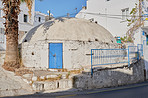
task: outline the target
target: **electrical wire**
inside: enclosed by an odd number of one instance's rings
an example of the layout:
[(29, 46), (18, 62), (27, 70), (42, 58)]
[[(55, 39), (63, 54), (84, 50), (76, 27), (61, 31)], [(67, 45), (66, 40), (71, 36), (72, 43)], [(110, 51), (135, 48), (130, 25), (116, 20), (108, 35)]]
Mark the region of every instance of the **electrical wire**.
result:
[[(120, 19), (121, 21), (122, 17), (133, 17), (132, 15), (123, 15), (109, 14), (105, 14), (97, 13), (83, 12), (78, 12), (81, 13), (88, 14), (102, 17), (111, 18), (116, 19)], [(147, 15), (143, 15), (141, 16), (135, 15), (134, 17), (143, 17), (141, 18), (146, 17), (148, 17), (148, 13)], [(57, 16), (56, 18), (64, 17), (68, 17), (68, 15), (63, 15), (61, 16)], [(69, 18), (71, 15), (75, 15), (79, 13), (71, 13), (70, 15), (69, 13)]]
[[(100, 15), (104, 16), (103, 15), (106, 17), (107, 16), (121, 16), (130, 17), (134, 17), (131, 15), (120, 15), (110, 14), (106, 14), (96, 13), (84, 12), (79, 12), (82, 13), (88, 14), (102, 16)], [(148, 17), (148, 15), (144, 15), (140, 16), (135, 15), (135, 17)]]

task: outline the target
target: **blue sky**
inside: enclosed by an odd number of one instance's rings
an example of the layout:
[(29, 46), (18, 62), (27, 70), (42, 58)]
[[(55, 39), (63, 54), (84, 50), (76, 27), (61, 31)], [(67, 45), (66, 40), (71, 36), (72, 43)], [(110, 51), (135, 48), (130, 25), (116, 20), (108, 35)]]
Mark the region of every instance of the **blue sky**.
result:
[(35, 4), (35, 10), (38, 11), (42, 12), (43, 13), (47, 14), (47, 11), (50, 10), (51, 10), (51, 12), (54, 16), (55, 17), (64, 16), (62, 15), (67, 15), (67, 13), (76, 13), (75, 7), (76, 9), (77, 7), (77, 11), (80, 11), (82, 7), (82, 6), (86, 6), (86, 0), (44, 0), (42, 1), (38, 0), (34, 0), (36, 1)]

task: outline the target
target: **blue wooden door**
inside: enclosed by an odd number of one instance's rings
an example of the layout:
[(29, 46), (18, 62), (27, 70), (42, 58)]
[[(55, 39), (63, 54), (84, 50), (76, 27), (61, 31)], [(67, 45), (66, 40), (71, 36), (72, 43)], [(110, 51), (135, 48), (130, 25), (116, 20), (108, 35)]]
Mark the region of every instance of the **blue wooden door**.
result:
[(49, 46), (49, 68), (52, 69), (62, 69), (63, 63), (63, 44), (61, 43), (50, 43)]

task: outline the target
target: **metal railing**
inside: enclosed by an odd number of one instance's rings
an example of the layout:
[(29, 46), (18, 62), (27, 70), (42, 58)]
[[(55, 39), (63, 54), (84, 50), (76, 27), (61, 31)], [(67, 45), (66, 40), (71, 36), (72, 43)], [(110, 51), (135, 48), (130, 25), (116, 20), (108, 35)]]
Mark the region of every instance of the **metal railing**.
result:
[(129, 61), (128, 61), (128, 65), (131, 65), (129, 64), (130, 62), (134, 62), (138, 60), (139, 60), (139, 55), (138, 46), (128, 46), (128, 57)]
[(91, 63), (93, 66), (104, 65), (114, 64), (121, 63), (126, 63), (122, 61), (120, 63), (118, 59), (121, 58), (127, 57), (127, 51), (126, 53), (127, 49), (92, 49), (91, 51), (92, 57), (91, 55), (92, 58)]
[(143, 56), (143, 45), (141, 44), (136, 45), (138, 46), (128, 46), (128, 49), (91, 49), (91, 75), (93, 75), (93, 69), (96, 67), (100, 67), (102, 65), (108, 65), (124, 63), (128, 64), (129, 67), (131, 65), (129, 64), (135, 62), (140, 59), (141, 56)]
[(139, 44), (137, 45), (140, 56), (143, 56), (143, 44)]
[(143, 40), (143, 45), (148, 45), (148, 40)]

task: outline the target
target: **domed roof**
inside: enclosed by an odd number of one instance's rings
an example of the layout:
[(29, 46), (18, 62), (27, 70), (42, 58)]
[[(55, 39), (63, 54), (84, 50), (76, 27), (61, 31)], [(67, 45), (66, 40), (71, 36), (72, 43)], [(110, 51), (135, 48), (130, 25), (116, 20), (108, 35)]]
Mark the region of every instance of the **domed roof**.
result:
[(88, 41), (98, 41), (111, 43), (109, 42), (115, 42), (115, 41), (114, 37), (110, 34), (110, 32), (106, 30), (106, 29), (99, 25), (95, 23), (91, 22), (87, 20), (75, 18), (60, 18), (56, 19), (53, 19), (42, 24), (30, 30), (24, 37), (22, 41), (24, 42), (25, 41), (29, 42), (45, 40), (71, 40)]

